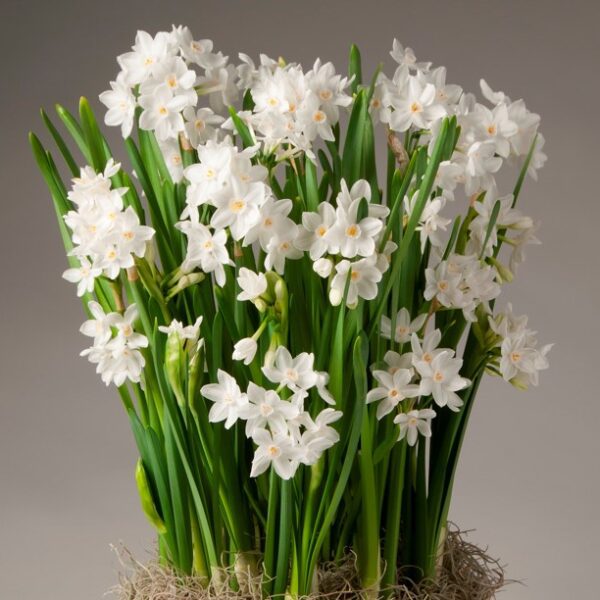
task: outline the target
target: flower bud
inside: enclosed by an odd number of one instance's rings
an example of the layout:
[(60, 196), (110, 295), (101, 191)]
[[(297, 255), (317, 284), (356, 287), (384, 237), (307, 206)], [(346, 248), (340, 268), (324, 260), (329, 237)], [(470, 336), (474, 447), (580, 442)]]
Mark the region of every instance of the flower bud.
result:
[(235, 343), (233, 354), (232, 356), (233, 360), (243, 361), (245, 365), (249, 365), (253, 360), (257, 351), (257, 342), (252, 338), (244, 338)]

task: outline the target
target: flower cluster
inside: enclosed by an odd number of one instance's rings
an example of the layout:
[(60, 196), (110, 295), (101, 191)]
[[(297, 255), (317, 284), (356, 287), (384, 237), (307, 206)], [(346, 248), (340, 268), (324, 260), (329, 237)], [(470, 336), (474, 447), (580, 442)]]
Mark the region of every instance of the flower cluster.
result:
[(479, 306), (483, 306), (489, 313), (489, 302), (497, 297), (500, 293), (500, 285), (496, 282), (497, 274), (494, 268), (488, 265), (482, 265), (475, 255), (463, 255), (453, 254), (446, 260), (440, 261), (435, 268), (430, 267), (425, 270), (426, 282), (424, 296), (426, 300), (436, 299), (439, 304), (448, 308), (462, 309), (465, 318), (470, 321), (475, 321), (475, 309)]
[(454, 349), (438, 347), (441, 340), (441, 333), (438, 328), (430, 332), (421, 340), (416, 333), (409, 333), (421, 320), (421, 316), (411, 321), (407, 310), (402, 308), (405, 325), (401, 325), (400, 338), (405, 340), (408, 335), (412, 350), (401, 354), (390, 349), (385, 355), (383, 365), (373, 365), (373, 376), (379, 385), (368, 392), (367, 403), (379, 401), (376, 414), (379, 420), (396, 410), (394, 421), (399, 427), (399, 439), (406, 437), (410, 446), (417, 442), (418, 432), (428, 438), (431, 434), (429, 423), (436, 415), (435, 411), (427, 406), (432, 401), (439, 407), (447, 406), (451, 410), (457, 412), (464, 403), (456, 392), (468, 387), (471, 382), (458, 374), (464, 361), (456, 357)]
[(535, 331), (527, 328), (528, 316), (515, 316), (512, 311), (512, 305), (508, 304), (505, 312), (497, 314), (494, 318), (488, 318), (492, 331), (498, 335), (496, 344), (500, 349), (499, 371), (503, 378), (519, 388), (526, 389), (530, 384), (538, 385), (539, 371), (548, 368), (548, 361), (546, 357), (553, 344), (545, 345), (538, 349), (537, 335)]
[(80, 329), (81, 333), (93, 339), (93, 346), (81, 352), (81, 356), (87, 356), (89, 361), (97, 365), (97, 371), (106, 385), (113, 383), (117, 386), (123, 385), (126, 380), (139, 383), (145, 360), (139, 349), (148, 347), (148, 339), (143, 335), (134, 331), (134, 324), (138, 317), (138, 312), (135, 304), (131, 304), (123, 314), (117, 312), (105, 313), (100, 304), (94, 301), (89, 301), (88, 308), (93, 318), (84, 322)]
[(78, 295), (93, 291), (95, 278), (102, 275), (114, 280), (122, 269), (134, 266), (134, 256), (142, 257), (145, 253), (147, 242), (154, 236), (154, 230), (150, 227), (140, 224), (140, 220), (132, 207), (124, 207), (123, 197), (128, 188), (112, 188), (110, 178), (119, 171), (120, 165), (109, 161), (103, 173), (98, 174), (89, 166), (82, 169), (79, 178), (73, 179), (73, 186), (67, 197), (77, 209), (68, 212), (65, 217), (65, 222), (71, 230), (74, 247), (70, 253), (80, 261), (80, 267), (68, 269), (63, 275), (65, 279), (78, 284)]
[[(378, 204), (371, 203), (371, 188), (366, 180), (358, 180), (350, 189), (342, 178), (340, 191), (337, 196), (335, 208), (327, 202), (320, 203), (317, 212), (304, 212), (302, 216), (302, 227), (296, 244), (303, 250), (308, 251), (310, 257), (314, 262), (313, 267), (316, 273), (322, 277), (328, 277), (333, 274), (330, 284), (329, 297), (332, 305), (341, 304), (346, 286), (348, 286), (346, 302), (349, 306), (356, 306), (359, 298), (371, 300), (377, 296), (378, 284), (389, 265), (387, 257), (396, 247), (395, 243), (388, 241), (382, 254), (378, 252), (389, 208)], [(364, 214), (359, 214), (361, 207), (367, 205)]]
[[(246, 422), (245, 433), (257, 446), (252, 465), (251, 476), (256, 477), (268, 469), (271, 464), (280, 477), (287, 480), (294, 476), (299, 464), (312, 465), (317, 461), (324, 451), (334, 445), (339, 439), (339, 433), (330, 425), (341, 417), (342, 413), (331, 408), (324, 408), (314, 419), (303, 406), (311, 388), (316, 388), (320, 396), (327, 402), (334, 402), (325, 387), (327, 381), (326, 374), (313, 370), (314, 356), (304, 352), (293, 358), (285, 347), (279, 346), (275, 352), (273, 365), (264, 365), (262, 371), (267, 379), (278, 386), (276, 390), (264, 388), (250, 381), (246, 393), (242, 392), (234, 377), (219, 368), (217, 375), (218, 383), (207, 384), (201, 388), (202, 395), (213, 403), (209, 413), (209, 422), (224, 422), (225, 428), (229, 429), (240, 419)], [(283, 392), (289, 397), (281, 398)]]
[(304, 74), (301, 66), (293, 63), (287, 64), (274, 61), (263, 55), (258, 68), (247, 55), (239, 55), (244, 62), (239, 68), (241, 86), (249, 89), (254, 105), (253, 110), (242, 114), (246, 122), (268, 150), (276, 151), (280, 158), (291, 155), (301, 150), (313, 157), (312, 144), (318, 138), (328, 141), (335, 140), (332, 128), (339, 121), (340, 107), (348, 107), (353, 100), (344, 91), (349, 81), (336, 73), (333, 64), (329, 62), (323, 65), (318, 58), (311, 70)]

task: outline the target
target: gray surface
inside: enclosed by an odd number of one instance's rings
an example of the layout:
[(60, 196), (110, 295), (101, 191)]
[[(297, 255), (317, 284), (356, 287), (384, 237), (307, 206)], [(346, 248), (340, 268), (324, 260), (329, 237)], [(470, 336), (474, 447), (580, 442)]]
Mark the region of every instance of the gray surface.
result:
[(597, 193), (598, 153), (598, 25), (600, 14), (597, 2), (497, 1), (342, 2), (338, 0), (293, 2), (263, 0), (183, 2), (19, 2), (3, 0), (1, 7), (2, 85), (0, 120), (2, 192), (0, 418), (0, 594), (3, 598), (76, 600), (98, 598), (115, 580), (116, 564), (108, 545), (121, 539), (139, 553), (153, 538), (140, 513), (133, 478), (135, 450), (115, 392), (107, 391), (78, 353), (85, 343), (77, 331), (83, 315), (71, 285), (60, 279), (65, 262), (48, 195), (33, 165), (25, 137), (28, 129), (41, 130), (36, 109), (58, 101), (72, 107), (81, 94), (94, 99), (116, 72), (115, 56), (130, 47), (137, 27), (153, 31), (183, 22), (199, 37), (210, 37), (226, 54), (264, 52), (310, 63), (315, 56), (333, 60), (343, 70), (350, 41), (361, 46), (367, 71), (386, 56), (394, 36), (415, 49), (419, 58), (448, 66), (450, 80), (474, 90), (481, 75), (513, 97), (524, 96), (530, 108), (540, 113), (550, 159), (539, 184), (526, 183), (522, 208), (543, 222), (543, 246), (532, 248), (517, 283), (504, 291), (519, 312), (528, 312), (543, 341), (555, 341), (550, 371), (543, 374), (540, 387), (524, 395), (496, 380), (486, 380), (479, 395), (458, 476), (451, 517), (465, 528), (477, 528), (472, 538), (485, 543), (509, 565), (509, 576), (524, 579), (528, 587), (512, 586), (502, 598), (545, 600), (596, 597), (600, 491), (598, 468), (600, 405), (597, 391), (600, 275), (593, 241), (600, 221), (600, 201)]

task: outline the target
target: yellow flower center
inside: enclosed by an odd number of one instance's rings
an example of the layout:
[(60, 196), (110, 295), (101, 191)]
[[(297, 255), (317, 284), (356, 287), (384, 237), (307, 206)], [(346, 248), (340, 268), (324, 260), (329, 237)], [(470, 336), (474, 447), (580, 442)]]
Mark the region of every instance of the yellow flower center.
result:
[(358, 236), (360, 232), (360, 231), (359, 227), (355, 224), (351, 224), (346, 230), (346, 235), (349, 237), (354, 238)]
[(323, 122), (326, 120), (326, 116), (324, 112), (319, 110), (318, 110), (313, 114), (313, 118), (312, 116), (314, 122), (319, 123)]
[(436, 371), (433, 376), (434, 381), (438, 382), (438, 383), (443, 381), (444, 380), (444, 376), (442, 372), (438, 371)]

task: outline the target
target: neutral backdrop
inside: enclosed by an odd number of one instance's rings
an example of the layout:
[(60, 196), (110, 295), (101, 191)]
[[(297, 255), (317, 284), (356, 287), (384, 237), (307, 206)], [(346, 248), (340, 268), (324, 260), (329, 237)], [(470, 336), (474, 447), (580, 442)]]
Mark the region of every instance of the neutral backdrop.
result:
[(598, 472), (600, 410), (598, 357), (600, 276), (597, 235), (600, 224), (599, 171), (599, 4), (594, 1), (505, 0), (419, 1), (256, 0), (184, 1), (131, 0), (92, 2), (1, 0), (0, 139), (1, 151), (0, 265), (0, 597), (18, 600), (46, 599), (68, 600), (99, 599), (116, 580), (118, 564), (109, 546), (122, 540), (142, 558), (154, 539), (140, 511), (133, 476), (136, 452), (115, 391), (103, 387), (91, 366), (77, 356), (86, 341), (77, 333), (83, 314), (72, 286), (60, 278), (66, 264), (49, 197), (30, 155), (25, 135), (31, 129), (42, 131), (37, 109), (59, 102), (74, 108), (81, 94), (95, 100), (116, 72), (115, 56), (130, 48), (137, 28), (154, 32), (180, 23), (189, 25), (196, 36), (213, 38), (216, 47), (233, 57), (240, 51), (256, 56), (259, 51), (310, 64), (317, 55), (345, 69), (349, 43), (360, 45), (367, 74), (383, 58), (391, 68), (388, 52), (394, 36), (415, 49), (419, 58), (448, 66), (449, 79), (477, 92), (481, 75), (514, 98), (524, 97), (529, 107), (541, 114), (549, 159), (538, 184), (528, 179), (522, 198), (522, 209), (542, 221), (543, 246), (532, 247), (516, 282), (504, 290), (518, 312), (528, 313), (543, 341), (555, 341), (550, 370), (542, 374), (540, 387), (523, 394), (500, 381), (488, 379), (479, 393), (458, 476), (451, 516), (462, 528), (473, 528), (472, 539), (485, 544), (508, 565), (508, 576), (524, 581), (507, 589), (502, 598), (548, 600), (597, 598), (600, 488)]

